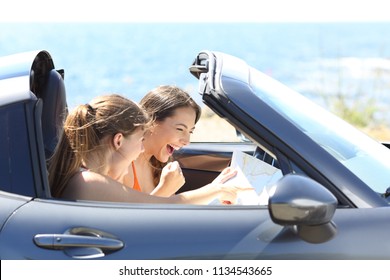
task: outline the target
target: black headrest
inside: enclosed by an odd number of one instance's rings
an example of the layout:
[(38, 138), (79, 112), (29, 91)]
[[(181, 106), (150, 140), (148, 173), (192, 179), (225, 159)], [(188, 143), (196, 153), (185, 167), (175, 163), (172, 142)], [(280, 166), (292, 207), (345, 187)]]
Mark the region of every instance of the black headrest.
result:
[(66, 92), (63, 77), (57, 70), (53, 69), (47, 74), (47, 79), (45, 84), (40, 92), (39, 97), (43, 100), (42, 119), (42, 129), (45, 151), (47, 160), (52, 154), (57, 144), (62, 128), (63, 124), (68, 112), (66, 98)]

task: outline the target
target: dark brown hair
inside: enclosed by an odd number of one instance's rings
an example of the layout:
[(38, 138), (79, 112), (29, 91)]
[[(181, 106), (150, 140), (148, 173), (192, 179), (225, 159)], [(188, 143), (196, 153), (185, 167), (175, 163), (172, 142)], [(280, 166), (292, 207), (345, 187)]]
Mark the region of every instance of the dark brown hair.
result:
[[(174, 115), (176, 109), (185, 107), (189, 107), (194, 109), (196, 116), (195, 123), (197, 123), (201, 115), (201, 108), (191, 97), (187, 92), (176, 86), (168, 85), (163, 85), (158, 87), (157, 87), (146, 94), (141, 100), (140, 104), (148, 114), (152, 121), (153, 122), (160, 121), (164, 121), (165, 119)], [(155, 157), (152, 157), (150, 162), (154, 168), (154, 172), (153, 172), (155, 187), (158, 183), (161, 175), (161, 169), (167, 164), (159, 162)]]

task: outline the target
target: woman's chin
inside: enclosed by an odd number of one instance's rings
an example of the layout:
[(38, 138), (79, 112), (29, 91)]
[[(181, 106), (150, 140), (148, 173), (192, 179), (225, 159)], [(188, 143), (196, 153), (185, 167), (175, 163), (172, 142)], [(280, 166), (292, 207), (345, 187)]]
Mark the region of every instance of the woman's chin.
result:
[(162, 163), (165, 163), (169, 161), (170, 155), (163, 155), (165, 156), (161, 156), (158, 158), (156, 159)]

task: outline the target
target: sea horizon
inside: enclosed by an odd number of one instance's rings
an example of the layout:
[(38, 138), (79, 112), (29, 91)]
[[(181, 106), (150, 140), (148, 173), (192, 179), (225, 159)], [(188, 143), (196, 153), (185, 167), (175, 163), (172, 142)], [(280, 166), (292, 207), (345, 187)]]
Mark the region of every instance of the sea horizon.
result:
[(164, 84), (174, 84), (188, 91), (196, 101), (201, 103), (201, 99), (197, 91), (197, 80), (190, 74), (188, 69), (199, 52), (205, 50), (221, 51), (239, 57), (251, 65), (314, 100), (328, 106), (321, 99), (341, 93), (351, 99), (374, 99), (378, 108), (378, 118), (390, 119), (387, 115), (389, 100), (387, 92), (390, 88), (390, 23), (352, 23), (0, 23), (0, 56), (34, 50), (47, 50), (52, 56), (56, 68), (64, 69), (68, 101), (70, 107), (87, 102), (95, 96), (107, 93), (120, 93), (136, 101), (154, 87)]

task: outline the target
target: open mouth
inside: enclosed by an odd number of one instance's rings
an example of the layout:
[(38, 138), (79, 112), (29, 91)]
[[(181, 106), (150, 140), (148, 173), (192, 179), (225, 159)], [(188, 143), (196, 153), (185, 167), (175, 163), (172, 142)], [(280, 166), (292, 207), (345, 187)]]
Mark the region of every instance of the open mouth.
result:
[(167, 144), (167, 150), (170, 155), (171, 155), (173, 154), (175, 150), (178, 150), (182, 147), (177, 146), (174, 146)]
[(170, 155), (172, 155), (174, 151), (174, 148), (168, 144), (167, 146), (167, 150)]

